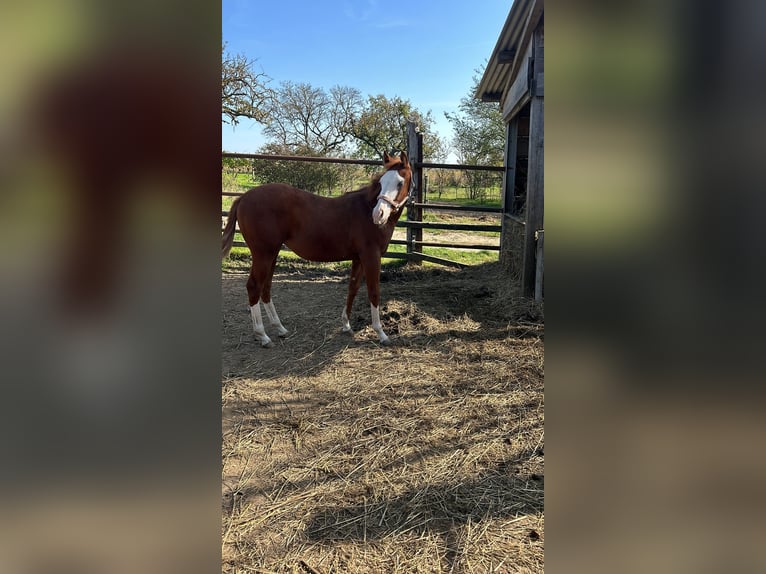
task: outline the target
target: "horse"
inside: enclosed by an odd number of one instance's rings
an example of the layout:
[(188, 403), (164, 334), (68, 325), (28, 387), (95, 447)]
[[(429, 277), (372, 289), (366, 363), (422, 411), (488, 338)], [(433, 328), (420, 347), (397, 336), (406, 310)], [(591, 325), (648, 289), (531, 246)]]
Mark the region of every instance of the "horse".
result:
[(228, 255), (232, 246), (237, 223), (252, 256), (252, 265), (246, 286), (254, 332), (263, 347), (273, 347), (272, 341), (266, 333), (260, 308), (262, 302), (268, 318), (280, 338), (289, 333), (279, 319), (271, 297), (272, 280), (278, 254), (283, 244), (304, 259), (319, 262), (352, 261), (346, 304), (341, 315), (342, 332), (353, 335), (349, 320), (353, 302), (364, 274), (371, 311), (371, 324), (382, 345), (391, 345), (390, 339), (383, 330), (379, 313), (381, 256), (386, 250), (403, 207), (409, 198), (412, 184), (412, 169), (406, 153), (402, 151), (397, 159), (384, 152), (383, 159), (384, 171), (374, 176), (367, 186), (334, 198), (327, 198), (281, 183), (271, 183), (252, 188), (233, 202), (222, 235), (222, 259)]

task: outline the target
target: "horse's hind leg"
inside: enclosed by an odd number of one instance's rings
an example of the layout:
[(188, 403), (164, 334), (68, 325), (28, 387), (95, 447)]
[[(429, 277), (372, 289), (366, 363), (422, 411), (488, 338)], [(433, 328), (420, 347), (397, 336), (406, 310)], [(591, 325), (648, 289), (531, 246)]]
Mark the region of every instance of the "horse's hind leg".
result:
[(254, 332), (263, 347), (272, 347), (273, 343), (266, 333), (259, 304), (264, 286), (265, 286), (270, 268), (270, 263), (262, 263), (271, 260), (258, 257), (253, 252), (253, 261), (249, 278), (246, 285), (247, 289)]
[(358, 291), (361, 281), (363, 268), (359, 259), (354, 259), (352, 264), (349, 282), (348, 293), (346, 305), (342, 313), (342, 332), (354, 335), (349, 321), (354, 299)]
[(276, 329), (279, 337), (285, 337), (289, 332), (282, 324), (278, 316), (273, 302), (271, 299), (271, 288), (273, 276), (278, 256), (275, 256), (272, 261), (268, 275), (263, 287), (260, 298), (264, 305), (265, 310), (270, 322)]

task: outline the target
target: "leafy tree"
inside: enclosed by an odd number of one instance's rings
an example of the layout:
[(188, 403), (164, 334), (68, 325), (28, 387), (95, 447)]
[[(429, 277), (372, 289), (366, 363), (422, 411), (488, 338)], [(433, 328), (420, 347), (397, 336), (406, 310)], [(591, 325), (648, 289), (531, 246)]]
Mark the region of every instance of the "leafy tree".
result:
[[(276, 160), (271, 159), (267, 160), (253, 160), (253, 172), (256, 178), (263, 182), (282, 182), (318, 194), (325, 193), (330, 194), (339, 185), (340, 171), (336, 165), (326, 163)], [(317, 157), (322, 155), (311, 149), (284, 146), (276, 143), (271, 143), (261, 147), (261, 153), (276, 155), (288, 155), (292, 154), (311, 157)]]
[(297, 153), (301, 150), (324, 156), (342, 152), (349, 135), (350, 122), (357, 113), (362, 101), (359, 91), (354, 88), (335, 86), (328, 92), (321, 88), (314, 87), (307, 83), (297, 83), (288, 81), (280, 83), (280, 88), (275, 91), (269, 107), (269, 114), (264, 133), (276, 145), (291, 153)]
[(242, 54), (232, 55), (226, 52), (226, 44), (224, 42), (222, 49), (222, 122), (237, 126), (241, 117), (253, 119), (262, 123), (266, 118), (267, 108), (266, 104), (269, 98), (269, 91), (266, 85), (269, 79), (265, 74), (254, 72), (254, 63)]
[(418, 110), (408, 101), (397, 96), (390, 99), (381, 94), (376, 96), (369, 96), (365, 106), (354, 119), (350, 127), (350, 133), (357, 141), (356, 155), (363, 158), (379, 159), (385, 151), (407, 150), (407, 121), (414, 121), (424, 135), (424, 158), (431, 159), (446, 156), (444, 144), (432, 130), (433, 119), (430, 110), (424, 114)]
[(458, 107), (459, 112), (454, 114), (444, 113), (448, 120), (452, 123), (454, 134), (452, 145), (460, 163), (483, 165), (502, 165), (505, 141), (505, 127), (499, 106), (495, 103), (483, 102), (473, 96), (479, 84), (483, 71), (483, 67), (476, 70), (476, 74), (473, 79), (474, 83), (468, 95), (462, 98)]

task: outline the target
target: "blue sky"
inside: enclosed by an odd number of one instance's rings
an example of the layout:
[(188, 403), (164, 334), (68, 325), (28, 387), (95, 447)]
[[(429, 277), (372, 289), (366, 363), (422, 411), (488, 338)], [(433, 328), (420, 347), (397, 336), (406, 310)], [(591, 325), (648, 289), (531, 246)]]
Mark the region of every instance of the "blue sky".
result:
[[(475, 0), (471, 2), (451, 0), (428, 0), (404, 2), (385, 2), (378, 0), (290, 0), (272, 1), (222, 0), (222, 36), (230, 54), (241, 53), (254, 60), (256, 69), (270, 77), (274, 87), (282, 81), (304, 82), (326, 89), (336, 85), (358, 88), (363, 96), (382, 94), (389, 98), (397, 96), (408, 100), (423, 113), (431, 110), (436, 131), (443, 137), (451, 139), (452, 129), (443, 112), (456, 112), (460, 99), (469, 93), (475, 72), (490, 56), (512, 4), (512, 0)], [(252, 153), (265, 142), (259, 124), (243, 119), (235, 128), (223, 124), (222, 148), (228, 151)]]

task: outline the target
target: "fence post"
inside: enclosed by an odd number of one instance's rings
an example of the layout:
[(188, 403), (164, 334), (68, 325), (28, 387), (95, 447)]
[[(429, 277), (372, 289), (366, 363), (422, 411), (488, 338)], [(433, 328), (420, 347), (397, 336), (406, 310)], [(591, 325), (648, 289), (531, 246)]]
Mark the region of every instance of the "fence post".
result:
[[(421, 165), (423, 160), (423, 154), (422, 147), (423, 135), (419, 133), (417, 125), (413, 122), (407, 121), (407, 144), (408, 148), (407, 152), (412, 168), (412, 185), (414, 185), (414, 194), (412, 194), (413, 202), (422, 203), (423, 181), (423, 170)], [(415, 242), (422, 241), (422, 229), (414, 229), (408, 226), (407, 231), (407, 243), (406, 250), (409, 255), (415, 255), (414, 262), (421, 263), (423, 259), (417, 258), (417, 254), (422, 254), (422, 247)], [(407, 220), (422, 222), (422, 209), (414, 207), (410, 204), (407, 209)]]

